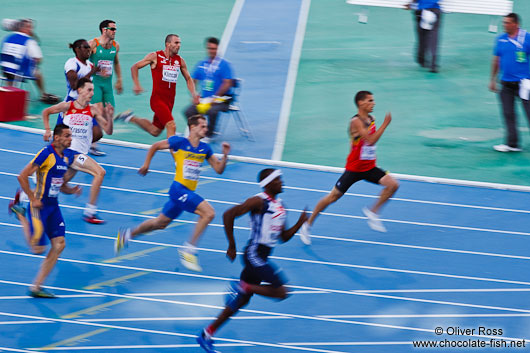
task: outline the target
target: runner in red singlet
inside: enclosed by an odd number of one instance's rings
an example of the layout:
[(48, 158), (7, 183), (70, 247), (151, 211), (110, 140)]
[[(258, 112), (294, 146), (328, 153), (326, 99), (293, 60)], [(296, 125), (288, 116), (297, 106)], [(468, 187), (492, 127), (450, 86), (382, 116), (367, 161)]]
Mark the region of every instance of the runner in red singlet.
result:
[(360, 180), (365, 180), (372, 183), (379, 184), (385, 187), (381, 193), (377, 202), (369, 209), (365, 207), (363, 211), (371, 228), (378, 231), (385, 232), (385, 228), (378, 216), (379, 211), (382, 205), (397, 191), (399, 184), (392, 176), (376, 166), (376, 143), (392, 120), (390, 112), (386, 114), (384, 121), (380, 128), (376, 129), (374, 118), (370, 115), (375, 105), (372, 93), (367, 91), (359, 91), (355, 97), (355, 103), (358, 108), (358, 112), (351, 120), (349, 130), (351, 141), (351, 150), (348, 156), (345, 171), (339, 179), (329, 194), (320, 200), (315, 207), (311, 216), (301, 229), (300, 235), (302, 241), (306, 244), (311, 244), (310, 229), (315, 219), (323, 210), (343, 196), (354, 183)]
[(178, 54), (181, 43), (180, 37), (174, 34), (170, 34), (166, 36), (165, 45), (165, 49), (147, 54), (144, 59), (140, 60), (131, 67), (131, 72), (134, 85), (133, 90), (135, 94), (139, 94), (144, 91), (140, 84), (138, 76), (138, 70), (150, 64), (152, 74), (153, 88), (150, 103), (151, 108), (154, 113), (153, 121), (137, 117), (132, 111), (127, 111), (116, 116), (116, 119), (134, 123), (149, 133), (154, 136), (159, 136), (165, 127), (168, 137), (175, 135), (176, 127), (172, 114), (174, 102), (176, 83), (179, 76), (182, 72), (194, 104), (199, 104), (199, 97), (195, 92), (195, 85), (189, 74), (185, 61)]

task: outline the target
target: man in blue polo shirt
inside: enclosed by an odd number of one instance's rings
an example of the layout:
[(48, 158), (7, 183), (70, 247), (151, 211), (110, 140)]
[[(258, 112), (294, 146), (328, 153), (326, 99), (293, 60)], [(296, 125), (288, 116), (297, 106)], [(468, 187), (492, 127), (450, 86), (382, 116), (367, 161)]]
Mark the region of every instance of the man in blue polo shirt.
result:
[(440, 26), (441, 12), (439, 0), (413, 0), (405, 7), (408, 9), (416, 9), (415, 13), (417, 36), (417, 53), (416, 60), (421, 67), (430, 67), (430, 71), (434, 73), (438, 72), (438, 63), (437, 58), (439, 31)]
[(520, 97), (527, 117), (530, 123), (530, 101), (528, 96), (530, 88), (530, 69), (529, 65), (530, 49), (530, 34), (519, 27), (519, 16), (513, 12), (504, 17), (503, 22), (505, 33), (497, 37), (494, 50), (489, 88), (492, 92), (497, 92), (497, 76), (500, 70), (502, 71), (500, 97), (505, 124), (507, 129), (506, 144), (494, 145), (494, 149), (500, 152), (518, 152), (522, 150), (519, 144), (515, 108), (515, 101), (516, 97)]
[(232, 94), (232, 89), (234, 81), (233, 71), (229, 62), (217, 55), (219, 40), (213, 36), (206, 39), (207, 58), (199, 62), (192, 73), (192, 77), (195, 81), (195, 86), (198, 87), (198, 81), (200, 81), (201, 93), (200, 91), (201, 103), (198, 110), (198, 105), (192, 105), (187, 108), (184, 113), (187, 118), (197, 114), (207, 115), (208, 119), (208, 131), (205, 137), (211, 138), (215, 130), (216, 122), (219, 112), (228, 110)]

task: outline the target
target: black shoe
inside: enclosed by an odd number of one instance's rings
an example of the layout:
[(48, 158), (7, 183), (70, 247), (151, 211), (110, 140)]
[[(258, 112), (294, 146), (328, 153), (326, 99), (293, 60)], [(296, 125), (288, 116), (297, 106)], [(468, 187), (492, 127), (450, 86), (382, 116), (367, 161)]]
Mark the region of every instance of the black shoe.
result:
[(37, 290), (32, 289), (28, 290), (28, 295), (35, 298), (46, 298), (50, 299), (57, 298), (52, 292), (45, 291), (44, 289), (39, 289)]

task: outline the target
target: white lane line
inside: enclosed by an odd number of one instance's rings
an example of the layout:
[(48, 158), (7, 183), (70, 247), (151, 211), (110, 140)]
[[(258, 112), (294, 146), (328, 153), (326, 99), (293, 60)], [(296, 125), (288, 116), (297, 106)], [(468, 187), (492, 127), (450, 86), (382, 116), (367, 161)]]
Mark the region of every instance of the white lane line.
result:
[(41, 320), (30, 320), (32, 321), (26, 320), (21, 320), (17, 321), (0, 321), (0, 325), (17, 325), (34, 324), (38, 324), (53, 323), (53, 321)]
[[(57, 295), (57, 297), (62, 298), (92, 298), (103, 297), (100, 295)], [(26, 299), (31, 298), (30, 296), (26, 295), (24, 296), (0, 296), (0, 300), (4, 300), (21, 299)]]
[[(88, 319), (79, 319), (79, 321), (96, 322), (126, 322), (161, 321), (212, 321), (217, 318), (213, 316), (202, 316), (200, 317), (172, 317), (132, 318), (110, 318)], [(246, 316), (235, 316), (230, 318), (230, 320), (268, 320), (287, 319), (291, 319), (293, 318), (282, 316)]]
[[(449, 274), (412, 270), (401, 269), (372, 266), (338, 263), (314, 260), (310, 260), (276, 256), (269, 256), (273, 259), (294, 262), (298, 262), (350, 268), (400, 273), (412, 274), (439, 277), (480, 281), (502, 283), (524, 285), (530, 285), (530, 282), (491, 278)], [(98, 263), (64, 258), (59, 258), (60, 261), (83, 263), (110, 267), (125, 268), (139, 270), (139, 268), (118, 265)], [(0, 250), (0, 253), (23, 256), (43, 258), (43, 255), (38, 255)], [(151, 269), (144, 269), (150, 272), (169, 273), (184, 276), (192, 276), (192, 274)], [(224, 253), (224, 251), (204, 248), (198, 248), (198, 250), (211, 252)], [(206, 276), (194, 274), (193, 276), (205, 278), (220, 279), (219, 277)], [(301, 288), (309, 290), (314, 290), (318, 291), (323, 289), (317, 289), (305, 287), (301, 287), (289, 286), (292, 288)], [(176, 245), (168, 244), (167, 247), (182, 247), (182, 245)], [(104, 237), (107, 239), (114, 240), (114, 237)], [(4, 223), (0, 222), (0, 225), (7, 225)], [(66, 232), (70, 234), (75, 232)], [(153, 241), (151, 244), (155, 244)], [(98, 236), (102, 238), (103, 236)]]
[[(413, 203), (428, 204), (452, 207), (488, 210), (506, 212), (530, 214), (530, 210), (514, 209), (464, 204), (412, 199), (400, 198), (391, 198), (392, 201), (408, 202)], [(241, 184), (254, 185), (258, 186), (258, 182), (253, 182), (241, 180), (217, 177), (201, 176), (199, 178), (204, 179)], [(300, 191), (314, 192), (328, 194), (329, 190), (310, 188), (299, 187), (284, 185), (284, 189), (290, 189)], [(101, 165), (110, 167), (137, 171), (140, 167), (135, 167), (106, 163), (98, 163)], [(354, 193), (346, 193), (343, 195), (347, 196), (367, 198), (378, 198), (378, 195), (373, 195)], [(111, 189), (125, 191), (130, 190), (141, 193), (167, 196), (167, 194), (153, 193), (130, 189), (124, 189), (116, 187), (105, 187)], [(4, 152), (34, 156), (35, 153), (24, 152), (20, 151), (4, 149), (0, 148), (0, 152)], [(165, 171), (150, 169), (149, 172), (153, 173), (169, 175), (174, 175), (174, 172)], [(2, 174), (13, 176), (18, 176), (18, 174), (4, 172), (0, 172)], [(207, 200), (210, 202), (223, 202), (233, 204), (233, 202), (230, 202), (218, 200)], [(294, 211), (301, 212), (301, 210), (292, 210)]]
[(241, 11), (245, 3), (245, 0), (236, 0), (232, 9), (228, 20), (223, 33), (221, 39), (218, 50), (220, 56), (225, 56), (227, 49), (232, 37), (235, 28), (239, 19)]
[[(138, 332), (174, 336), (189, 338), (196, 338), (196, 335), (184, 334), (182, 333), (136, 328), (88, 322), (55, 318), (48, 318), (31, 315), (26, 315), (2, 312), (0, 312), (0, 315), (23, 318), (41, 320), (50, 320), (56, 322), (89, 326)], [(262, 342), (231, 339), (216, 337), (216, 341), (221, 341), (235, 343), (277, 348), (282, 348), (312, 352), (331, 353), (347, 353), (345, 352), (332, 351), (330, 350), (316, 349), (287, 345)], [(22, 351), (25, 352), (36, 352), (34, 351)], [(195, 345), (196, 348), (199, 345)]]
[[(161, 349), (194, 348), (199, 348), (199, 344), (175, 344), (173, 345), (130, 345), (108, 346), (80, 346), (56, 347), (47, 349), (47, 351), (65, 351), (88, 350), (100, 350), (104, 352), (108, 350), (138, 349)], [(250, 344), (234, 343), (216, 343), (214, 347), (250, 347), (255, 345)]]
[(277, 130), (273, 150), (271, 157), (272, 160), (281, 160), (284, 148), (289, 119), (295, 88), (298, 70), (306, 28), (311, 2), (310, 0), (302, 0), (291, 54), (286, 81), (281, 107)]
[[(394, 296), (380, 294), (359, 292), (354, 290), (341, 290), (320, 288), (295, 285), (287, 285), (290, 288), (329, 292), (330, 293), (382, 298), (394, 300), (418, 302), (443, 305), (467, 307), (496, 310), (503, 310), (517, 312), (529, 313), (530, 310), (493, 306), (470, 304), (454, 302), (433, 300), (412, 298), (408, 297)], [(102, 263), (97, 263), (86, 261), (63, 258), (59, 258), (59, 261), (64, 262), (79, 263), (88, 265), (92, 265), (104, 267), (110, 267), (138, 271), (142, 271), (180, 276), (227, 281), (236, 280), (233, 278), (229, 278), (188, 273), (152, 269), (136, 267)], [(25, 254), (16, 252), (2, 251), (0, 249), (0, 253), (18, 256), (41, 258), (45, 257), (41, 255)], [(146, 297), (134, 297), (146, 300), (155, 300), (164, 301), (161, 299), (157, 299)], [(521, 284), (530, 285), (530, 282), (519, 282), (516, 284)], [(486, 279), (489, 281), (503, 281), (499, 280)], [(100, 293), (94, 292), (82, 291), (85, 293)], [(7, 281), (0, 280), (0, 283), (7, 283)], [(169, 301), (167, 302), (180, 303), (179, 301)], [(261, 313), (263, 312), (249, 311), (255, 313)], [(208, 306), (217, 308), (216, 306)]]

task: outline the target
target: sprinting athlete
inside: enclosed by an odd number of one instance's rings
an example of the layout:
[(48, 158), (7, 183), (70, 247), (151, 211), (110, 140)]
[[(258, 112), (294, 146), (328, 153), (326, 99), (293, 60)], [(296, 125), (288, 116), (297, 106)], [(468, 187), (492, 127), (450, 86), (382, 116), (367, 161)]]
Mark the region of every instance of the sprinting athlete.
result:
[(311, 244), (310, 228), (318, 215), (331, 204), (335, 202), (343, 196), (352, 185), (358, 181), (363, 180), (384, 186), (379, 198), (371, 208), (363, 208), (363, 212), (367, 218), (369, 226), (374, 230), (386, 233), (386, 229), (379, 218), (378, 213), (383, 204), (397, 191), (399, 184), (392, 176), (376, 166), (376, 143), (392, 120), (391, 114), (387, 112), (383, 124), (376, 130), (375, 120), (370, 114), (373, 110), (375, 103), (372, 92), (360, 91), (355, 95), (355, 103), (358, 108), (358, 112), (351, 120), (349, 130), (351, 141), (351, 151), (347, 158), (346, 169), (329, 194), (322, 198), (317, 204), (310, 217), (301, 230), (301, 240), (306, 244)]
[[(101, 104), (101, 109), (103, 108), (103, 104), (108, 103), (116, 107), (113, 93), (112, 80), (115, 71), (116, 75), (115, 89), (117, 94), (121, 94), (123, 89), (122, 86), (122, 79), (121, 68), (118, 55), (120, 47), (115, 38), (117, 28), (115, 22), (111, 20), (104, 20), (99, 24), (99, 28), (101, 35), (97, 38), (92, 39), (89, 43), (91, 50), (90, 61), (100, 70), (93, 76), (94, 90), (94, 96), (91, 103), (97, 104)], [(96, 142), (104, 136), (100, 126), (96, 124), (93, 129), (93, 143), (90, 149), (89, 153), (96, 156), (102, 156), (107, 154), (96, 147)]]
[(51, 134), (49, 120), (50, 114), (63, 113), (62, 121), (65, 125), (69, 126), (72, 133), (72, 144), (71, 149), (75, 151), (76, 157), (65, 179), (68, 181), (75, 175), (76, 171), (80, 171), (93, 175), (93, 180), (90, 191), (89, 201), (85, 207), (83, 218), (86, 222), (94, 224), (101, 224), (105, 222), (97, 214), (97, 207), (96, 205), (102, 183), (106, 172), (96, 161), (87, 155), (92, 142), (92, 133), (93, 121), (96, 120), (106, 133), (112, 134), (113, 130), (113, 107), (108, 103), (103, 110), (97, 105), (91, 105), (90, 101), (93, 95), (93, 83), (85, 77), (78, 80), (77, 85), (77, 98), (73, 101), (67, 102), (63, 102), (48, 108), (43, 111), (43, 120), (45, 128), (44, 140), (49, 141)]
[(183, 249), (179, 251), (181, 262), (188, 270), (202, 271), (196, 256), (196, 245), (201, 235), (215, 216), (215, 212), (212, 206), (195, 192), (199, 178), (201, 164), (207, 161), (218, 174), (222, 174), (226, 166), (230, 145), (226, 142), (222, 144), (223, 159), (219, 160), (213, 153), (209, 145), (200, 141), (206, 135), (208, 127), (206, 119), (203, 115), (195, 115), (187, 119), (190, 133), (188, 138), (172, 136), (166, 140), (160, 141), (152, 145), (148, 152), (144, 163), (138, 172), (142, 175), (146, 175), (151, 161), (154, 155), (158, 150), (169, 149), (174, 159), (176, 167), (175, 177), (169, 191), (169, 200), (165, 205), (161, 213), (155, 218), (144, 222), (135, 228), (120, 228), (115, 244), (115, 249), (117, 253), (126, 246), (130, 240), (144, 233), (165, 228), (184, 211), (197, 214), (199, 217), (192, 235), (190, 241), (185, 243)]
[(189, 73), (184, 59), (178, 55), (181, 44), (180, 36), (173, 34), (168, 34), (165, 40), (165, 49), (147, 54), (144, 59), (140, 60), (131, 67), (131, 72), (134, 85), (133, 89), (135, 94), (139, 94), (144, 91), (140, 84), (138, 76), (138, 70), (146, 66), (150, 65), (152, 75), (153, 87), (150, 103), (151, 108), (155, 114), (152, 121), (134, 116), (133, 111), (127, 111), (118, 115), (116, 119), (121, 120), (127, 123), (131, 122), (136, 124), (141, 128), (149, 133), (153, 136), (159, 136), (165, 127), (168, 138), (176, 134), (176, 126), (172, 113), (175, 97), (177, 79), (182, 72), (194, 104), (199, 104), (199, 97), (195, 91), (195, 87), (194, 82)]
[[(285, 229), (286, 221), (286, 212), (282, 200), (276, 196), (282, 192), (281, 170), (265, 169), (259, 173), (258, 180), (264, 191), (248, 199), (243, 203), (228, 209), (223, 216), (224, 226), (229, 245), (227, 251), (227, 255), (232, 262), (236, 256), (236, 247), (234, 237), (234, 219), (250, 212), (251, 224), (251, 235), (244, 253), (244, 262), (245, 266), (240, 277), (240, 281), (231, 283), (230, 293), (227, 297), (226, 306), (217, 319), (200, 333), (197, 340), (201, 347), (208, 353), (215, 353), (212, 337), (219, 327), (248, 303), (253, 294), (256, 294), (281, 300), (287, 298), (288, 292), (285, 286), (286, 280), (282, 272), (269, 262), (268, 258), (278, 241), (285, 242), (289, 241), (308, 218), (304, 209), (296, 224), (289, 229)], [(260, 284), (265, 281), (269, 284)]]
[[(38, 272), (28, 293), (30, 296), (42, 298), (54, 298), (54, 294), (43, 289), (42, 284), (54, 267), (65, 246), (65, 224), (58, 203), (58, 192), (80, 195), (81, 190), (79, 186), (71, 187), (64, 181), (64, 176), (73, 160), (74, 154), (69, 148), (72, 140), (72, 133), (65, 124), (59, 124), (54, 128), (53, 142), (41, 150), (21, 172), (18, 178), (22, 191), (26, 193), (29, 199), (29, 205), (26, 218), (26, 209), (21, 205), (19, 200), (20, 190), (18, 190), (14, 200), (9, 205), (10, 211), (15, 213), (22, 225), (25, 238), (32, 252), (36, 254), (43, 254), (46, 249), (47, 238), (51, 239), (51, 247)], [(30, 189), (29, 178), (33, 173), (37, 174), (37, 182), (35, 190)]]

